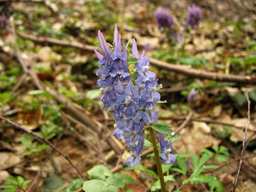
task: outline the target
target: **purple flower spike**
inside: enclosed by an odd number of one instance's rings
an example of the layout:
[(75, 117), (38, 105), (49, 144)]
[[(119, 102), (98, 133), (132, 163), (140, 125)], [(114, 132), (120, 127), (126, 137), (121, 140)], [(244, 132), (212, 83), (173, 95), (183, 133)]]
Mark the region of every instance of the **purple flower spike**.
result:
[(159, 27), (162, 28), (167, 28), (172, 29), (173, 25), (174, 25), (173, 16), (171, 15), (169, 10), (165, 8), (159, 7), (155, 12), (156, 21), (157, 21)]
[(188, 28), (189, 27), (194, 28), (198, 26), (200, 21), (202, 18), (202, 12), (201, 8), (193, 4), (194, 5), (192, 5), (188, 7), (187, 16), (186, 24)]
[(140, 54), (137, 47), (135, 40), (133, 40), (132, 47), (132, 52), (133, 56), (137, 61), (136, 67), (137, 73), (137, 77), (134, 84), (131, 79), (128, 68), (127, 57), (127, 50), (122, 46), (121, 37), (118, 31), (117, 27), (115, 27), (114, 36), (114, 46), (113, 50), (110, 49), (102, 33), (98, 32), (98, 38), (100, 42), (100, 50), (95, 52), (100, 64), (100, 67), (95, 74), (99, 77), (97, 84), (102, 88), (102, 97), (101, 99), (105, 108), (112, 112), (115, 122), (115, 127), (114, 136), (122, 140), (126, 143), (127, 147), (131, 153), (131, 155), (127, 160), (127, 164), (131, 166), (138, 164), (140, 161), (140, 155), (143, 149), (144, 143), (144, 127), (158, 120), (157, 113), (155, 110), (155, 106), (160, 99), (160, 94), (156, 91), (157, 83), (156, 75), (153, 72), (149, 71), (149, 60), (144, 53)]

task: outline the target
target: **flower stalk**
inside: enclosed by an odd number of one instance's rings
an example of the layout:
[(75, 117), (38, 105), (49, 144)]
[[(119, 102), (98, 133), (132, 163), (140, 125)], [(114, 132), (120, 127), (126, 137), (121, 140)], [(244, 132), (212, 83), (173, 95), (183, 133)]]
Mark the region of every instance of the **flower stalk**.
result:
[(157, 144), (156, 140), (156, 136), (154, 131), (150, 126), (149, 129), (149, 133), (152, 144), (153, 145), (154, 157), (157, 168), (157, 172), (159, 177), (161, 188), (161, 192), (166, 192), (165, 184), (164, 179), (163, 171), (162, 170), (160, 157)]

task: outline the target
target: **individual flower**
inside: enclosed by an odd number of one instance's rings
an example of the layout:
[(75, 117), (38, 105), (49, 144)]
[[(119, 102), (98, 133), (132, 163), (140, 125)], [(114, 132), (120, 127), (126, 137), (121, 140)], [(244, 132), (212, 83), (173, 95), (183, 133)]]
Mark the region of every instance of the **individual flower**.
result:
[(194, 102), (195, 97), (197, 96), (198, 92), (194, 87), (189, 93), (187, 97), (187, 100), (189, 103)]
[(186, 26), (189, 27), (194, 28), (198, 26), (200, 21), (202, 18), (202, 12), (201, 8), (193, 4), (192, 5), (188, 7), (187, 13)]
[(160, 7), (156, 9), (155, 14), (154, 14), (159, 27), (161, 28), (165, 28), (172, 29), (172, 28), (174, 24), (173, 16), (171, 15), (169, 10), (165, 8), (161, 7)]
[(176, 157), (173, 153), (173, 150), (172, 143), (166, 139), (165, 139), (163, 134), (159, 134), (159, 139), (161, 152), (160, 155), (161, 160), (165, 163), (171, 164), (175, 162), (176, 161)]

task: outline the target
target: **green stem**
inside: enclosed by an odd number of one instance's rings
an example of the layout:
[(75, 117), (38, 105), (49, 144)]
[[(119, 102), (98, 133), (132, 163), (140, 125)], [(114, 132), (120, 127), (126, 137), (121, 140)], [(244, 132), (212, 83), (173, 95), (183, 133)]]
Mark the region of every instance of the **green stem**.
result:
[(156, 137), (154, 131), (150, 126), (149, 129), (149, 133), (151, 138), (152, 146), (153, 144), (154, 156), (157, 168), (157, 170), (161, 186), (161, 192), (166, 192), (164, 178), (161, 165), (159, 153), (156, 141)]

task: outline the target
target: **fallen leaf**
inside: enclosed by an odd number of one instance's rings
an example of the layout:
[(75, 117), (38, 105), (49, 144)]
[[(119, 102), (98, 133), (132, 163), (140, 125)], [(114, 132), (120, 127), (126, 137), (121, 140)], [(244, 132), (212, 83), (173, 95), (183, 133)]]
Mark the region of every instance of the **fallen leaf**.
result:
[(21, 158), (13, 153), (3, 152), (1, 153), (0, 154), (0, 170), (4, 170), (14, 166), (20, 163), (21, 162)]
[[(234, 142), (236, 142), (243, 141), (244, 135), (244, 131), (241, 129), (233, 129), (231, 135), (230, 140)], [(250, 123), (248, 126), (248, 119), (246, 118), (242, 118), (238, 119), (233, 119), (231, 123), (237, 126), (244, 127), (248, 127), (248, 129), (253, 129), (255, 130), (254, 126)], [(254, 136), (254, 132), (248, 132), (247, 134), (247, 138), (251, 138), (251, 139), (255, 138), (256, 136)], [(252, 137), (253, 136), (253, 138), (250, 137)]]
[(239, 192), (255, 192), (256, 186), (256, 184), (250, 180), (242, 182), (240, 182), (240, 184), (238, 186), (236, 191)]
[(6, 171), (0, 171), (0, 184), (1, 184), (9, 177), (9, 173)]
[(174, 144), (174, 148), (179, 152), (183, 153), (184, 152), (195, 153), (197, 154), (201, 152), (206, 148), (216, 146), (220, 143), (220, 141), (214, 137), (209, 134), (209, 133), (211, 129), (206, 123), (200, 122), (194, 122), (193, 124), (193, 128), (190, 130), (184, 128), (185, 130), (184, 134), (182, 134), (181, 139), (177, 140)]

